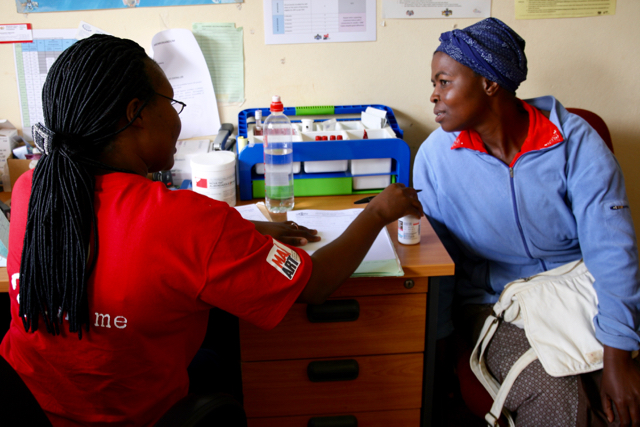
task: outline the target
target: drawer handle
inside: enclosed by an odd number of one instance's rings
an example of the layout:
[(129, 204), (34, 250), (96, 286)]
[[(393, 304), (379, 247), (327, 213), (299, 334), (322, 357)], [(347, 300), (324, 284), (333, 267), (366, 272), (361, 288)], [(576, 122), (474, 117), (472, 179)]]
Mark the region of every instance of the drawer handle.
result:
[(309, 321), (313, 323), (332, 322), (345, 322), (354, 321), (359, 318), (360, 308), (358, 301), (354, 299), (350, 299), (348, 300), (331, 300), (327, 301), (322, 304), (314, 305), (311, 304), (307, 305), (307, 317)]
[(356, 417), (352, 415), (347, 415), (345, 416), (317, 417), (310, 418), (307, 427), (358, 427), (358, 421)]
[(357, 361), (353, 359), (346, 359), (344, 360), (318, 361), (310, 362), (307, 369), (309, 380), (313, 382), (338, 381), (346, 381), (355, 380), (359, 374), (359, 366)]

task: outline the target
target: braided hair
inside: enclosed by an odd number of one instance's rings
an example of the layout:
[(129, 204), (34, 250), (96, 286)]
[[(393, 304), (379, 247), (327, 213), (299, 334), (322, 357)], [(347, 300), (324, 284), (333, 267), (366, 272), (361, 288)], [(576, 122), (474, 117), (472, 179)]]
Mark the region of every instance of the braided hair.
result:
[[(98, 159), (117, 134), (129, 126), (148, 102), (155, 97), (154, 87), (146, 69), (152, 61), (146, 54), (143, 48), (133, 41), (105, 35), (94, 35), (72, 45), (61, 54), (49, 70), (42, 94), (45, 126), (34, 125), (34, 138), (43, 155), (34, 170), (20, 270), (20, 316), (26, 331), (38, 329), (39, 316), (42, 316), (48, 333), (59, 335), (63, 317), (68, 318), (69, 330), (78, 334), (82, 339), (82, 324), (89, 328), (87, 284), (97, 260), (98, 238), (94, 206), (95, 174), (97, 169), (119, 170), (100, 163)], [(145, 102), (127, 126), (117, 129), (130, 101), (137, 98)]]

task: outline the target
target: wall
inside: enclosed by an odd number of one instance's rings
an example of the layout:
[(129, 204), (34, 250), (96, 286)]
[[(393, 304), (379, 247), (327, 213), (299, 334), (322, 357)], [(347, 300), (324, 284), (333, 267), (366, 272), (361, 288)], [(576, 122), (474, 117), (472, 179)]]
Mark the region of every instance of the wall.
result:
[[(3, 0), (0, 4), (0, 23), (31, 22), (34, 28), (76, 28), (81, 19), (117, 36), (132, 39), (148, 49), (153, 34), (168, 28), (190, 28), (193, 22), (233, 22), (244, 29), (245, 69), (245, 103), (240, 106), (220, 106), (221, 121), (237, 124), (237, 114), (241, 109), (267, 106), (272, 94), (280, 94), (287, 106), (319, 105), (384, 104), (393, 109), (405, 134), (405, 139), (415, 153), (421, 142), (436, 128), (429, 99), (431, 91), (430, 62), (441, 32), (470, 25), (477, 19), (442, 19), (382, 20), (382, 1), (378, 0), (377, 42), (285, 45), (264, 45), (263, 0), (247, 0), (241, 4), (233, 4), (175, 7), (158, 7), (80, 12), (17, 14), (14, 0)], [(611, 130), (617, 157), (624, 172), (636, 229), (640, 230), (640, 85), (637, 74), (640, 70), (640, 0), (618, 0), (616, 14), (605, 17), (516, 21), (514, 17), (514, 0), (493, 0), (492, 15), (506, 22), (527, 41), (526, 51), (529, 61), (529, 77), (517, 93), (522, 98), (553, 94), (566, 106), (589, 109), (602, 116)], [(19, 126), (21, 122), (12, 44), (1, 44), (0, 49), (0, 116)]]

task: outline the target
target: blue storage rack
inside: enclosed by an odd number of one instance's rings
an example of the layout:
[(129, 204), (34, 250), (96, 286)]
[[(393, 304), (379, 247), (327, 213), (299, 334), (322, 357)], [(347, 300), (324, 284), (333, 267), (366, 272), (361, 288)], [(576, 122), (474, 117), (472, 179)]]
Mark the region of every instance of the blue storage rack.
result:
[[(370, 107), (386, 111), (388, 123), (398, 138), (327, 141), (313, 141), (295, 142), (293, 150), (293, 162), (336, 160), (392, 158), (391, 172), (387, 174), (368, 174), (355, 176), (391, 175), (396, 177), (396, 181), (408, 186), (410, 170), (410, 147), (402, 140), (403, 132), (399, 127), (391, 108), (383, 105), (348, 105), (346, 106), (318, 107), (284, 107), (284, 114), (290, 118), (293, 123), (299, 122), (293, 116), (310, 115), (317, 115), (313, 112), (316, 108), (324, 111), (328, 108), (333, 108), (334, 114), (323, 119), (336, 118), (337, 121), (359, 121), (359, 119), (334, 117), (335, 116), (360, 114)], [(240, 193), (240, 200), (253, 200), (253, 181), (264, 180), (263, 176), (255, 173), (254, 166), (259, 163), (263, 163), (263, 147), (262, 143), (256, 143), (253, 147), (247, 146), (239, 153), (238, 158)], [(239, 113), (238, 124), (238, 132), (240, 136), (247, 137), (248, 133), (249, 118), (254, 117), (257, 110), (262, 110), (262, 116), (266, 118), (270, 113), (269, 108), (244, 109)], [(301, 172), (294, 175), (294, 180), (343, 177), (353, 177), (349, 171), (329, 173), (307, 173)]]

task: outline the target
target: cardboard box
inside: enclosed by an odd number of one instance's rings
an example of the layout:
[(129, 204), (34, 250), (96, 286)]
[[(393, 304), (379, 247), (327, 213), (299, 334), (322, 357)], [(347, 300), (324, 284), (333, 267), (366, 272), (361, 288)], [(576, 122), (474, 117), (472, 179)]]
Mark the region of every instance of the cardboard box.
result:
[(17, 143), (17, 138), (16, 138), (18, 134), (16, 128), (7, 120), (0, 120), (0, 172), (3, 168), (8, 158), (12, 157), (12, 151), (15, 147)]
[(11, 187), (7, 189), (5, 187), (4, 191), (12, 191), (15, 183), (19, 176), (31, 169), (35, 168), (38, 160), (27, 160), (17, 159), (12, 156), (5, 161), (7, 162), (10, 180), (10, 185)]

